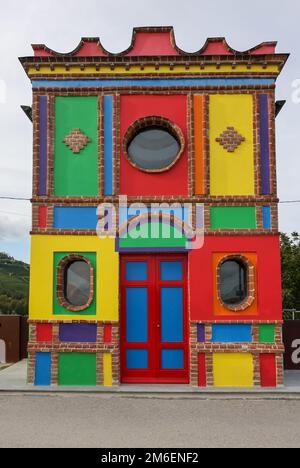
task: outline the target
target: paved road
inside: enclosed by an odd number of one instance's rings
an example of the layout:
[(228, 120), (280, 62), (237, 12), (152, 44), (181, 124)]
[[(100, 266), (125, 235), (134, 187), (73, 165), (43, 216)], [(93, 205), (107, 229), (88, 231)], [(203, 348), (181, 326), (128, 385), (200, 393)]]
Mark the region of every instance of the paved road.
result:
[(118, 448), (139, 447), (143, 448), (154, 447), (192, 447), (196, 448), (209, 447), (300, 447), (299, 429), (300, 423), (300, 400), (289, 401), (275, 400), (232, 400), (224, 399), (208, 400), (192, 398), (146, 397), (135, 397), (108, 395), (86, 395), (64, 394), (60, 395), (0, 394), (0, 418), (1, 424), (0, 447), (109, 447)]

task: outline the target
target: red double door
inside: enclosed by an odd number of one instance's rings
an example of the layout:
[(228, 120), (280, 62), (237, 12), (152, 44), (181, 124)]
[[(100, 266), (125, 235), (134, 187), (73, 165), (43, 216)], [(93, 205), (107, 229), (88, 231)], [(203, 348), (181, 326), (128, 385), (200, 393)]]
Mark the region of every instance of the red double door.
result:
[(121, 381), (125, 383), (189, 383), (189, 360), (187, 302), (187, 259), (185, 255), (172, 254), (167, 255), (148, 254), (150, 255), (128, 255), (121, 257)]

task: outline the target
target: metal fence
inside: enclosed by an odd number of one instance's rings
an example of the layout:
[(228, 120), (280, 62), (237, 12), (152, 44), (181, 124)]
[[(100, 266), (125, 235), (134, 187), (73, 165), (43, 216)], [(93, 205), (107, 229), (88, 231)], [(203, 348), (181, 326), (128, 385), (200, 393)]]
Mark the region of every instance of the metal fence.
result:
[(283, 311), (283, 320), (286, 321), (300, 320), (300, 311), (298, 311), (295, 309), (288, 309)]

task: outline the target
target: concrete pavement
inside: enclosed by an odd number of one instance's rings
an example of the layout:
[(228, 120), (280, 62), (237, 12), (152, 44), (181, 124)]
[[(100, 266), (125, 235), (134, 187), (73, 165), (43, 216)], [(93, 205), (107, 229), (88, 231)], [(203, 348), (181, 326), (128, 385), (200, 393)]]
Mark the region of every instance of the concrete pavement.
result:
[(0, 419), (3, 423), (3, 429), (0, 434), (0, 447), (66, 447), (123, 448), (171, 448), (238, 447), (299, 447), (300, 400), (283, 401), (259, 400), (229, 400), (225, 395), (207, 399), (200, 399), (192, 395), (188, 398), (173, 397), (169, 395), (152, 397), (143, 395), (128, 396), (117, 394), (24, 394), (0, 393)]

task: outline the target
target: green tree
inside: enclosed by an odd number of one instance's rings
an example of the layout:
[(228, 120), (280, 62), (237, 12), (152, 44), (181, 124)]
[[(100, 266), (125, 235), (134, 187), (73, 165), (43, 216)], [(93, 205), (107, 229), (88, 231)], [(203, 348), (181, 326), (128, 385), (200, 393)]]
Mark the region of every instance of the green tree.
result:
[(300, 310), (300, 238), (299, 233), (295, 232), (290, 235), (285, 234), (281, 234), (281, 258), (282, 278), (283, 300), (283, 309), (295, 309)]

